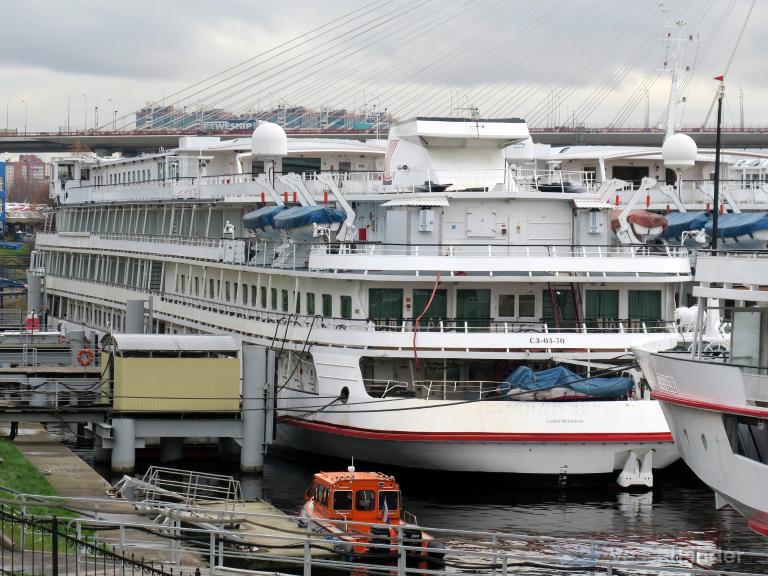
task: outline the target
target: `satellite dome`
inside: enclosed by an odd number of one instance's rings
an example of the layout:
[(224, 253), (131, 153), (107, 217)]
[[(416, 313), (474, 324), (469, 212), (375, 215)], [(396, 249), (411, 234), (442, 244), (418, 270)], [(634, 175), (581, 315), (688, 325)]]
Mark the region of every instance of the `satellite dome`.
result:
[(682, 133), (676, 133), (669, 136), (665, 141), (662, 148), (662, 155), (665, 165), (673, 169), (680, 170), (694, 166), (697, 156), (697, 146), (693, 139), (687, 135)]
[(252, 156), (266, 158), (287, 156), (287, 137), (283, 128), (276, 124), (268, 122), (260, 122), (253, 132), (252, 139)]

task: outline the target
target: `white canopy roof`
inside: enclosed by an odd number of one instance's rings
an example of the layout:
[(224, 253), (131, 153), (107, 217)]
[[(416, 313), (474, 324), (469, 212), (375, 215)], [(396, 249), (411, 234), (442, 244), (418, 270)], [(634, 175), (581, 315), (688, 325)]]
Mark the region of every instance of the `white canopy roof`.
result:
[(106, 338), (114, 342), (118, 350), (122, 352), (134, 351), (151, 352), (161, 351), (166, 352), (202, 352), (206, 351), (213, 352), (238, 352), (240, 347), (235, 339), (230, 336), (219, 335), (169, 334), (109, 334)]

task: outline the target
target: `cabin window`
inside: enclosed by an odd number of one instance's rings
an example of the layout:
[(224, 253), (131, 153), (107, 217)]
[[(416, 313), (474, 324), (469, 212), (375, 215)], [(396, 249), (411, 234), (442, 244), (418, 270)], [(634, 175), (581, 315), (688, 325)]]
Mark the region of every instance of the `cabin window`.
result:
[(768, 420), (737, 415), (723, 414), (723, 423), (733, 453), (764, 464), (768, 464)]
[(382, 321), (399, 320), (403, 315), (403, 290), (395, 288), (369, 288), (369, 310), (368, 314), (369, 318), (375, 321)]
[(236, 282), (233, 283), (233, 288), (232, 301), (235, 302), (237, 301), (238, 295), (238, 283)]
[(586, 306), (585, 317), (587, 321), (610, 320), (615, 320), (619, 318), (619, 294), (618, 290), (586, 290)]
[(229, 281), (225, 281), (225, 300), (228, 301), (230, 300), (230, 283)]
[(518, 316), (522, 318), (534, 318), (536, 315), (536, 298), (534, 294), (520, 294), (518, 297)]
[(516, 317), (515, 308), (515, 294), (500, 294), (498, 298), (498, 315), (501, 317)]
[(301, 294), (300, 292), (296, 292), (294, 298), (295, 308), (294, 313), (297, 314), (301, 314)]
[(333, 317), (332, 296), (328, 294), (322, 294), (322, 315), (329, 318)]
[(486, 289), (457, 289), (456, 294), (457, 301), (456, 308), (456, 314), (458, 322), (467, 322), (468, 326), (476, 327), (487, 326), (490, 318), (490, 290)]
[(444, 288), (436, 290), (430, 306), (425, 312), (426, 307), (432, 294), (432, 289), (413, 289), (413, 307), (414, 313), (417, 317), (423, 313), (422, 321), (429, 320), (442, 320), (448, 317), (447, 310), (447, 292)]
[(661, 292), (657, 290), (629, 290), (629, 317), (632, 320), (647, 321), (659, 321), (661, 318)]
[(358, 490), (355, 494), (355, 508), (359, 511), (370, 511), (375, 509), (375, 492), (372, 490)]
[(243, 305), (247, 305), (248, 293), (248, 289), (247, 285), (244, 283), (242, 284), (241, 295), (241, 301)]
[[(574, 324), (577, 317), (573, 291), (569, 288), (557, 288), (552, 291), (548, 290), (543, 290), (543, 314), (544, 322), (551, 324), (556, 324), (559, 326), (561, 322), (567, 324)], [(556, 307), (557, 315), (553, 314), (553, 306)], [(559, 317), (559, 323), (555, 320)]]
[(272, 310), (276, 310), (277, 308), (277, 289), (275, 288), (271, 288), (270, 301), (270, 306)]
[(751, 309), (747, 310), (732, 310), (731, 348), (731, 363), (756, 368), (745, 368), (744, 372), (755, 372), (757, 367), (761, 365), (761, 354), (762, 342), (761, 333), (762, 315), (760, 309)]
[(211, 298), (211, 299), (215, 297), (215, 290), (214, 279), (209, 279), (209, 298)]
[(282, 312), (288, 312), (289, 304), (289, 295), (288, 290), (283, 289), (282, 291), (281, 289), (281, 308)]
[(352, 319), (352, 305), (351, 296), (342, 295), (340, 298), (340, 314), (342, 318), (347, 319)]
[(251, 295), (250, 302), (251, 306), (256, 307), (257, 303), (257, 286), (252, 285), (251, 288)]
[(267, 288), (263, 285), (260, 289), (261, 308), (266, 310), (267, 306)]
[(383, 510), (386, 504), (387, 510), (392, 511), (399, 509), (399, 503), (400, 495), (399, 491), (385, 491), (383, 490), (379, 492), (379, 510)]
[(308, 315), (315, 316), (315, 293), (306, 293), (306, 312)]
[(339, 490), (333, 492), (333, 507), (334, 511), (352, 511), (352, 491), (337, 491)]

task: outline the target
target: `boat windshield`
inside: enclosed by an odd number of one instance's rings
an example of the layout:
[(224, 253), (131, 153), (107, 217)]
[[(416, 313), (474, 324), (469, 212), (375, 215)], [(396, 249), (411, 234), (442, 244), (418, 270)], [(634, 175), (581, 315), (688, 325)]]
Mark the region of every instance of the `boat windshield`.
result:
[(355, 494), (355, 506), (357, 510), (362, 511), (369, 511), (375, 509), (375, 492), (372, 490), (357, 490)]
[(389, 511), (393, 511), (399, 509), (399, 491), (385, 491), (383, 490), (379, 492), (379, 509), (383, 510), (386, 502), (386, 506)]
[(348, 511), (352, 510), (352, 491), (337, 491), (339, 490), (333, 492), (333, 509), (336, 511)]

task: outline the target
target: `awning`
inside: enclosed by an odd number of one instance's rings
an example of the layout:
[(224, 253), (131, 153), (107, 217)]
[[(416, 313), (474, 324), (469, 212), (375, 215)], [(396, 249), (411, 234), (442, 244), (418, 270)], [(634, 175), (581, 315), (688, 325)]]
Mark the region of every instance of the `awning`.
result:
[(104, 337), (103, 344), (108, 344), (110, 340), (115, 344), (117, 349), (122, 352), (134, 351), (153, 352), (237, 352), (240, 348), (236, 340), (230, 336), (209, 335), (147, 334), (111, 334)]
[(574, 198), (573, 201), (574, 207), (578, 208), (591, 209), (611, 209), (616, 207), (613, 204), (599, 200), (593, 199)]
[(430, 194), (426, 195), (422, 194), (411, 194), (398, 196), (383, 204), (384, 207), (442, 207), (449, 206), (448, 199), (444, 196)]

